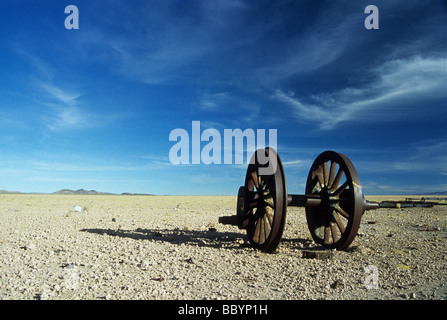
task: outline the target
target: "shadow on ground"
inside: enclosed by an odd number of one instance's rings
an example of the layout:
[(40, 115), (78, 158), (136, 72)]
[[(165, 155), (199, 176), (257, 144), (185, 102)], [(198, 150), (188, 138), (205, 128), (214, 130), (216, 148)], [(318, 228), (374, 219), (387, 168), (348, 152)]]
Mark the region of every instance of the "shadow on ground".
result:
[(102, 235), (140, 240), (148, 240), (160, 242), (165, 242), (178, 245), (182, 244), (186, 244), (206, 247), (231, 249), (251, 247), (247, 242), (244, 234), (232, 232), (222, 232), (206, 230), (206, 231), (191, 230), (167, 229), (144, 229), (138, 228), (134, 230), (108, 229), (93, 228), (91, 229), (81, 229), (80, 232), (85, 232)]
[[(134, 230), (110, 229), (90, 228), (92, 229), (81, 229), (80, 231), (99, 235), (126, 238), (137, 240), (147, 240), (175, 244), (177, 245), (184, 244), (196, 246), (216, 248), (235, 249), (252, 248), (246, 237), (245, 233), (227, 232), (219, 232), (215, 230), (206, 230), (202, 231), (196, 230), (164, 229), (144, 229), (138, 228)], [(312, 240), (308, 239), (291, 239), (283, 238), (279, 246), (283, 246), (292, 249), (304, 250), (308, 249), (317, 250), (327, 250), (327, 248), (320, 246), (315, 247)]]

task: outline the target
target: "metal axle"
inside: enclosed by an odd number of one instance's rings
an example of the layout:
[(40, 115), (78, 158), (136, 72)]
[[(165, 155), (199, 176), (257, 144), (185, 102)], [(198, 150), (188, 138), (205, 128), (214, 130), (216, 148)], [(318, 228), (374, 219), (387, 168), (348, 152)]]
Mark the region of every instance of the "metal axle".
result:
[(301, 207), (315, 207), (320, 205), (322, 201), (321, 197), (318, 195), (295, 195), (289, 194), (288, 197), (288, 206)]
[[(289, 194), (288, 197), (288, 206), (297, 207), (316, 207), (322, 204), (322, 198), (318, 195), (295, 195)], [(363, 206), (365, 211), (368, 210), (378, 209), (379, 207), (379, 203), (371, 201), (364, 199), (363, 202)], [(330, 198), (329, 201), (330, 203)]]
[[(299, 195), (289, 194), (287, 197), (288, 206), (293, 207), (317, 207), (321, 205), (323, 201), (320, 195)], [(241, 215), (234, 215), (230, 216), (219, 217), (219, 223), (224, 224), (235, 225), (239, 225), (242, 229), (241, 220)], [(379, 203), (370, 201), (363, 199), (363, 211), (378, 209), (379, 207)], [(330, 198), (328, 201), (331, 202)]]

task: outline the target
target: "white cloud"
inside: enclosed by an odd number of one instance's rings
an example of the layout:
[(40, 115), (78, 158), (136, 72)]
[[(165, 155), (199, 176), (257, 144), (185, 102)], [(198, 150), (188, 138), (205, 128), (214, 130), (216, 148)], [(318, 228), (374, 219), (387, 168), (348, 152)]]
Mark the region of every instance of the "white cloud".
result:
[(93, 115), (83, 110), (79, 105), (79, 101), (78, 99), (82, 94), (69, 91), (64, 89), (49, 82), (38, 82), (36, 86), (40, 93), (39, 103), (46, 106), (47, 110), (43, 114), (42, 118), (46, 127), (52, 131), (63, 131), (88, 127), (93, 124)]
[(387, 173), (423, 173), (431, 175), (445, 175), (447, 172), (447, 168), (445, 165), (447, 162), (447, 142), (442, 139), (433, 139), (429, 140), (421, 140), (416, 143), (407, 143), (388, 149), (382, 149), (379, 151), (370, 151), (370, 155), (364, 160), (356, 161), (356, 167), (362, 172), (382, 174)]
[[(210, 55), (216, 50), (214, 37), (219, 33), (217, 29), (222, 28), (219, 17), (224, 13), (220, 12), (218, 17), (215, 11), (208, 13), (211, 8), (215, 9), (220, 3), (208, 4), (208, 0), (203, 6), (203, 14), (197, 9), (192, 18), (188, 12), (178, 13), (176, 7), (164, 1), (155, 3), (149, 2), (140, 4), (140, 9), (136, 11), (135, 6), (122, 3), (117, 6), (109, 7), (105, 14), (97, 17), (98, 21), (96, 29), (84, 30), (82, 37), (77, 39), (77, 50), (87, 59), (105, 63), (113, 73), (128, 79), (149, 84), (171, 84), (186, 80), (192, 82), (199, 79), (198, 75), (208, 72), (204, 66), (209, 63)], [(118, 27), (114, 24), (119, 24), (119, 30), (129, 31), (127, 33), (109, 33), (109, 26)], [(126, 23), (116, 21), (116, 10), (120, 10), (120, 17), (126, 17)], [(230, 3), (237, 10), (237, 1)], [(223, 11), (230, 10), (230, 6)]]
[(225, 92), (217, 92), (217, 93), (210, 94), (212, 93), (206, 93), (201, 96), (199, 103), (200, 108), (204, 110), (212, 111), (213, 110), (219, 109), (223, 106), (221, 105), (229, 102), (229, 93)]
[(79, 106), (79, 99), (82, 95), (81, 93), (69, 91), (53, 84), (49, 81), (38, 81), (34, 84), (41, 94), (40, 103), (48, 107), (47, 111), (43, 117), (45, 125), (52, 131), (64, 131), (74, 129), (79, 129), (91, 126), (93, 123), (93, 115), (86, 112)]
[[(447, 57), (428, 57), (415, 56), (405, 59), (396, 59), (375, 67), (369, 70), (373, 80), (363, 87), (349, 87), (333, 92), (325, 92), (309, 97), (295, 97), (294, 93), (286, 93), (281, 90), (276, 91), (273, 98), (283, 102), (291, 107), (296, 117), (301, 120), (311, 122), (316, 122), (321, 130), (330, 130), (340, 123), (353, 120), (384, 121), (392, 119), (398, 114), (402, 119), (406, 117), (407, 108), (414, 108), (414, 101), (424, 102), (430, 99), (447, 98), (447, 92), (444, 87), (447, 80)], [(423, 115), (424, 109), (410, 111)], [(411, 105), (406, 102), (412, 101)]]
[(49, 83), (39, 82), (38, 86), (52, 98), (61, 103), (65, 105), (72, 106), (76, 105), (77, 104), (77, 100), (81, 95), (82, 94), (67, 91), (62, 89), (61, 88)]
[(79, 108), (74, 106), (62, 106), (54, 110), (54, 114), (47, 119), (47, 125), (50, 130), (55, 131), (62, 131), (74, 129), (79, 129), (88, 127), (92, 125), (92, 120), (90, 116)]

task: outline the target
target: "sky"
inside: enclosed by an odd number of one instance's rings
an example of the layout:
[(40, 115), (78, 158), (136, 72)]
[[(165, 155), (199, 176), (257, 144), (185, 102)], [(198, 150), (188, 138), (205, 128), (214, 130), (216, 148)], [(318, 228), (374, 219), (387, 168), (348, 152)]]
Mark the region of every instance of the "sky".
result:
[[(62, 189), (83, 189), (117, 193), (121, 192), (180, 195), (235, 195), (243, 183), (249, 155), (244, 156), (245, 163), (215, 164), (172, 164), (169, 152), (178, 141), (169, 141), (172, 130), (183, 129), (189, 134), (191, 148), (193, 121), (200, 121), (200, 130), (212, 129), (223, 137), (224, 129), (263, 130), (275, 129), (277, 133), (277, 150), (284, 165), (289, 193), (304, 194), (307, 174), (313, 161), (322, 151), (331, 150), (345, 154), (354, 163), (366, 195), (426, 193), (447, 190), (447, 4), (444, 0), (283, 1), (260, 0), (95, 0), (1, 0), (0, 6), (0, 190), (49, 193)], [(64, 13), (68, 4), (78, 7), (79, 29), (66, 29), (65, 22), (72, 12)], [(370, 4), (378, 8), (378, 29), (366, 29), (365, 21), (371, 13), (364, 10)], [(208, 141), (199, 141), (202, 151)]]

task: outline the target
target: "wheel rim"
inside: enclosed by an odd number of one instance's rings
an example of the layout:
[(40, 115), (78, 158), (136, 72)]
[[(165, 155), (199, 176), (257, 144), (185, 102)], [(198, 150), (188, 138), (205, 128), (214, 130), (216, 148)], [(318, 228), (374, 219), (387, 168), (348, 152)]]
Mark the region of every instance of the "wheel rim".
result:
[(306, 216), (309, 229), (315, 242), (330, 248), (343, 249), (347, 248), (352, 242), (357, 234), (363, 212), (363, 198), (360, 181), (355, 168), (350, 160), (345, 156), (332, 151), (326, 151), (318, 156), (314, 162), (309, 172), (306, 187), (306, 195), (319, 195), (321, 199), (321, 204), (316, 207), (306, 207)]
[[(246, 213), (244, 219), (247, 223), (247, 235), (252, 246), (265, 252), (273, 252), (277, 247), (280, 241), (284, 227), (287, 207), (287, 190), (283, 167), (280, 159), (275, 150), (270, 148), (258, 150), (253, 156), (248, 167), (245, 180), (245, 195), (248, 197)], [(260, 174), (260, 169), (268, 166), (260, 164), (259, 157), (261, 155), (268, 157), (269, 163), (276, 162), (276, 169), (273, 174)]]

